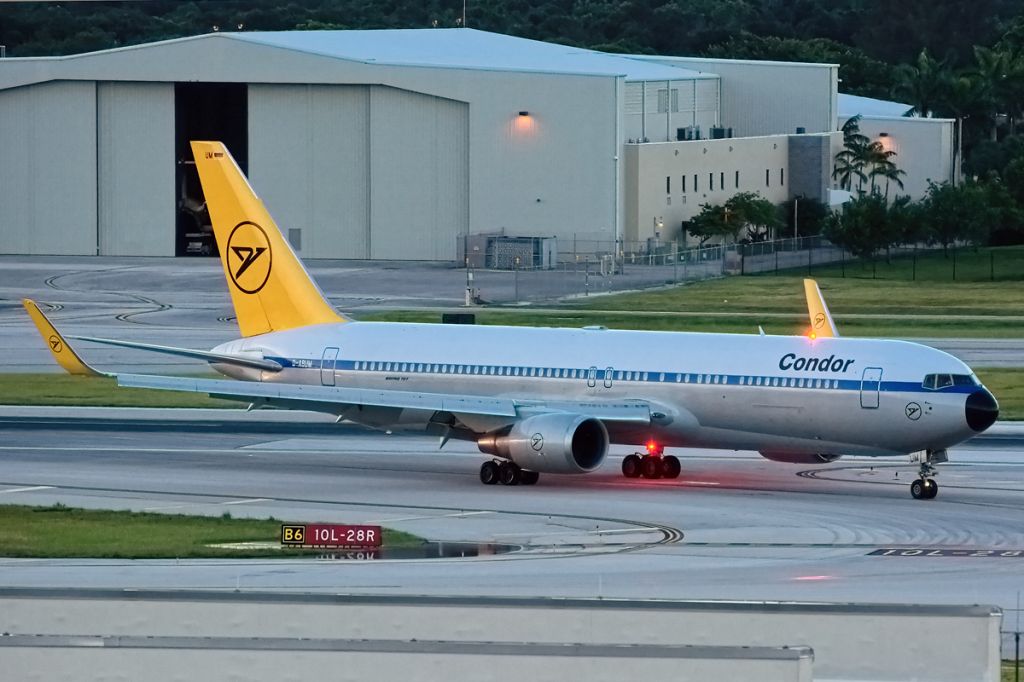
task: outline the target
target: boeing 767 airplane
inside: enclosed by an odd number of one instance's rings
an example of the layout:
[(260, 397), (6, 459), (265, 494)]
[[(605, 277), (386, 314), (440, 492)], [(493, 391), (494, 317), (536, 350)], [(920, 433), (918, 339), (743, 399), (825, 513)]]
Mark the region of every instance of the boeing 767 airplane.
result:
[(998, 403), (965, 363), (944, 352), (912, 342), (840, 338), (816, 283), (804, 282), (814, 334), (798, 336), (616, 331), (599, 328), (539, 328), (355, 322), (335, 312), (308, 274), (223, 144), (196, 140), (192, 147), (242, 337), (205, 351), (60, 334), (31, 300), (24, 304), (60, 365), (72, 373), (97, 374), (66, 341), (72, 339), (202, 359), (230, 380), (115, 374), (119, 386), (196, 392), (266, 407), (320, 411), (379, 429), (415, 428), (440, 437), (441, 447), (451, 438), (474, 441), (487, 457), (479, 471), (483, 484), (535, 484), (541, 474), (585, 474), (600, 468), (612, 443), (646, 446), (646, 455), (628, 455), (621, 464), (625, 477), (674, 478), (681, 472), (678, 458), (663, 453), (666, 446), (758, 451), (769, 460), (805, 464), (831, 462), (845, 455), (907, 457), (921, 466), (910, 491), (916, 500), (936, 497), (935, 464), (947, 461), (947, 449), (987, 429), (998, 418)]

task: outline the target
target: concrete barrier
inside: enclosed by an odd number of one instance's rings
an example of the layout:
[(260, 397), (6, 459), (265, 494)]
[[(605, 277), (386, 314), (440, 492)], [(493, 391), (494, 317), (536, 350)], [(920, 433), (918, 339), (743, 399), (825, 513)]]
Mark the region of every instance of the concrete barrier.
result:
[(813, 647), (815, 679), (882, 681), (929, 679), (934, 682), (996, 682), (999, 678), (1000, 610), (985, 606), (883, 605), (619, 600), (346, 596), (307, 594), (15, 589), (0, 589), (0, 631), (18, 635), (104, 635), (108, 636), (308, 638), (360, 640), (471, 642), (491, 641), (602, 645), (616, 644), (779, 647)]
[(511, 643), (252, 638), (13, 636), (0, 638), (0, 667), (5, 679), (48, 682), (122, 679), (152, 682), (189, 682), (193, 680), (242, 680), (305, 681), (312, 678), (339, 681), (390, 680), (439, 682), (463, 679), (479, 682), (559, 682), (579, 676), (591, 682), (618, 682), (638, 679), (655, 682), (704, 682), (708, 680), (761, 680), (775, 682), (811, 682), (813, 654), (809, 648), (719, 647), (674, 647), (647, 645), (575, 645)]

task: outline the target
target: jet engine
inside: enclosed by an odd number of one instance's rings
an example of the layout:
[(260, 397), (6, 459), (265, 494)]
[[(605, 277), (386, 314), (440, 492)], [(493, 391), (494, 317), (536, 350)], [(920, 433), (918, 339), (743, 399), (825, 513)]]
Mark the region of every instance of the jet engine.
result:
[(485, 453), (509, 459), (524, 469), (548, 473), (588, 473), (599, 467), (608, 452), (609, 436), (603, 423), (599, 419), (571, 414), (553, 413), (529, 417), (502, 431), (485, 434), (477, 442), (479, 449)]
[(817, 464), (833, 462), (840, 459), (841, 455), (825, 453), (809, 453), (776, 451), (760, 451), (761, 456), (772, 461), (796, 464)]

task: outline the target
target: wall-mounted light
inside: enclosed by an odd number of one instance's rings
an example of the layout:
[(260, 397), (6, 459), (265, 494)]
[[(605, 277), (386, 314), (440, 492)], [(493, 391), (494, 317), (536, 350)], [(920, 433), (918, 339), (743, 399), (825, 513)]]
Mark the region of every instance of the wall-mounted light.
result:
[(522, 110), (517, 113), (521, 117), (527, 117), (529, 116), (529, 112), (525, 110)]

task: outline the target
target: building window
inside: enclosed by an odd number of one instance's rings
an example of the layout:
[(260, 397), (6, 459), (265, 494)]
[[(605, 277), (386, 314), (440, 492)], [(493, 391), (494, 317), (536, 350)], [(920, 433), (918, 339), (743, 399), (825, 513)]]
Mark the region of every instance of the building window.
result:
[(686, 193), (686, 176), (684, 175), (682, 176), (681, 177), (681, 189), (682, 193)]
[(666, 176), (666, 193), (669, 194), (671, 193), (671, 180), (670, 176)]
[(698, 175), (694, 173), (693, 180), (693, 189), (694, 193), (699, 191), (698, 186)]
[(784, 168), (780, 168), (780, 185), (784, 186), (785, 185), (785, 181)]
[(714, 173), (709, 173), (709, 192), (714, 191), (713, 174)]
[(735, 173), (734, 180), (735, 188), (738, 189), (739, 187), (740, 178), (740, 174), (738, 170), (736, 170)]
[(766, 168), (765, 175), (765, 186), (768, 187), (770, 186), (770, 170)]
[[(658, 92), (658, 113), (669, 113), (670, 97), (670, 92), (666, 89), (660, 89)], [(675, 113), (679, 111), (679, 94), (678, 89), (671, 89), (671, 112)]]

